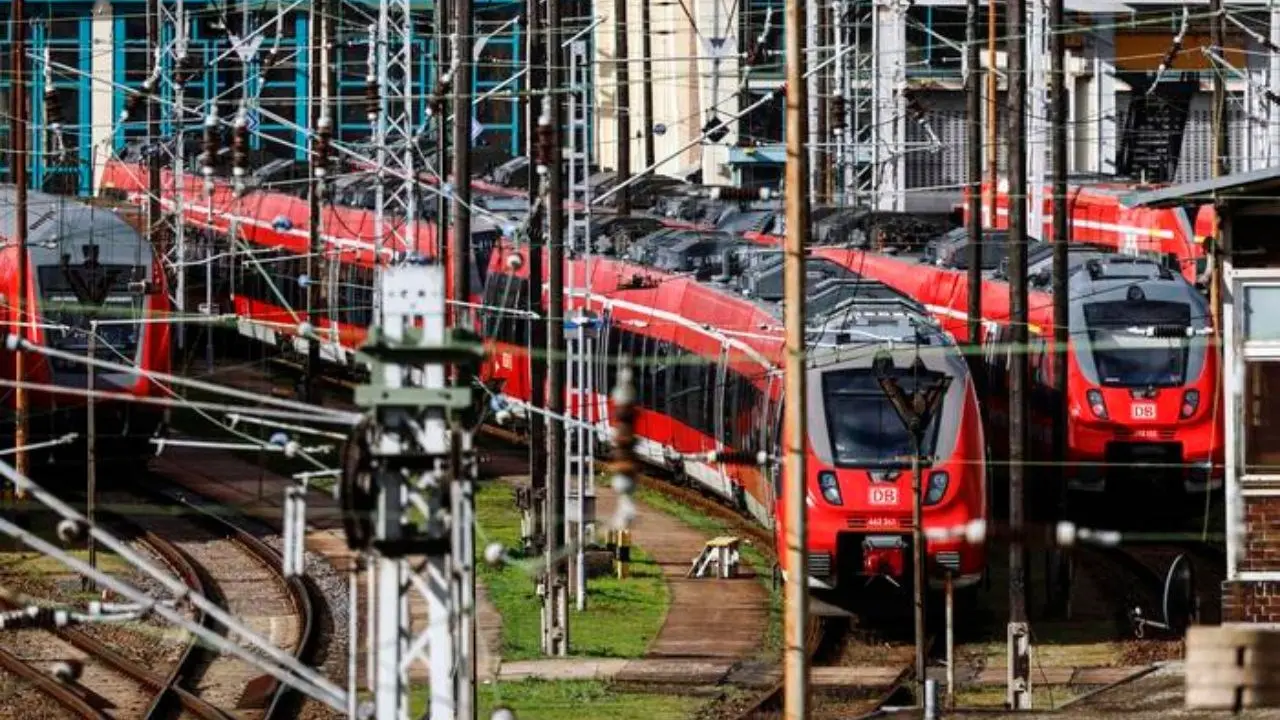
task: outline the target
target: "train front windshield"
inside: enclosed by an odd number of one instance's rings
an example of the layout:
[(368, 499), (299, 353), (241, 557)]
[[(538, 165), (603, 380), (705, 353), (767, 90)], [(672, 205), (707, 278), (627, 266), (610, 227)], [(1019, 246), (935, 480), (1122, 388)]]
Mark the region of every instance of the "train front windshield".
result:
[(1186, 330), (1190, 325), (1190, 306), (1186, 303), (1146, 300), (1085, 303), (1084, 311), (1090, 349), (1101, 385), (1116, 387), (1168, 387), (1182, 385), (1185, 381), (1190, 345)]
[[(828, 372), (823, 375), (823, 390), (826, 420), (835, 462), (838, 467), (859, 467), (888, 468), (909, 466), (913, 451), (911, 435), (878, 383), (875, 371), (869, 368)], [(908, 369), (898, 369), (888, 371), (905, 393), (911, 394), (917, 386), (926, 386), (941, 379), (941, 373)], [(935, 413), (921, 441), (920, 454), (926, 456), (933, 454), (938, 431), (940, 413)]]
[[(144, 313), (145, 295), (130, 290), (129, 283), (146, 277), (146, 268), (141, 266), (111, 265), (87, 270), (82, 268), (40, 267), (39, 274), (41, 301), (41, 321), (51, 326), (45, 330), (46, 341), (53, 347), (82, 355), (88, 353), (88, 339), (91, 321), (98, 321), (95, 355), (108, 360), (132, 362), (135, 358), (141, 334), (141, 324), (128, 321), (140, 319)], [(67, 370), (84, 368), (68, 366)]]

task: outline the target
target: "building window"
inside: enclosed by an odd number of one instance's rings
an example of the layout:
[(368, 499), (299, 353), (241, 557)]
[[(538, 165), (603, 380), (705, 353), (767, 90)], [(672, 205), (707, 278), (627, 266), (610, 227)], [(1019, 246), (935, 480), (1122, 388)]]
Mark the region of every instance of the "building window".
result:
[(1260, 284), (1246, 286), (1243, 293), (1244, 303), (1243, 319), (1244, 323), (1244, 338), (1246, 342), (1280, 342), (1280, 284), (1273, 285)]
[[(783, 78), (785, 68), (783, 28), (783, 0), (746, 0), (739, 14), (739, 25), (742, 51), (751, 54), (756, 50), (752, 70), (752, 78)], [(755, 47), (767, 27), (768, 31), (762, 44)]]
[(1280, 475), (1280, 436), (1273, 429), (1280, 426), (1280, 361), (1257, 361), (1245, 363), (1245, 390), (1243, 397), (1245, 424), (1244, 439), (1244, 475)]
[[(739, 137), (741, 144), (754, 145), (780, 144), (784, 141), (784, 127), (785, 103), (781, 94), (776, 94), (772, 99), (745, 115), (741, 122)], [(770, 92), (765, 90), (749, 90), (743, 93), (741, 104), (745, 108), (759, 101)]]

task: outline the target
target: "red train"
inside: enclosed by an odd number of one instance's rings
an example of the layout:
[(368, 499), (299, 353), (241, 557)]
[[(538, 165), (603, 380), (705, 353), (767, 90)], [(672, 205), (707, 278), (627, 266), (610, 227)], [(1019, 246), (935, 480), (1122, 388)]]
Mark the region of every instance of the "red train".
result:
[[(1033, 440), (1038, 458), (1066, 462), (1070, 484), (1079, 490), (1127, 489), (1143, 476), (1169, 481), (1188, 493), (1221, 488), (1224, 464), (1224, 426), (1219, 357), (1212, 341), (1211, 320), (1206, 300), (1182, 277), (1152, 260), (1105, 253), (1087, 246), (1072, 248), (1070, 283), (1069, 413), (1066, 459), (1049, 457), (1053, 417), (1047, 411), (1054, 406), (1051, 259), (1047, 256), (1031, 266), (1030, 320)], [(956, 338), (968, 342), (967, 310), (968, 280), (965, 272), (935, 267), (907, 257), (831, 248), (814, 252), (922, 302)], [(1007, 374), (1011, 353), (1010, 287), (1004, 279), (987, 277), (983, 282), (984, 408), (993, 424), (992, 449), (1001, 456), (1007, 442)], [(780, 240), (764, 236), (757, 241), (775, 243)]]
[[(236, 198), (225, 178), (215, 179), (212, 193), (206, 193), (203, 178), (188, 176), (183, 191), (184, 212), (189, 228), (229, 236), (233, 224), (245, 245), (219, 270), (227, 276), (231, 290), (228, 304), (236, 311), (240, 335), (305, 354), (308, 341), (300, 336), (299, 327), (306, 321), (307, 257), (310, 252), (308, 200), (282, 192), (255, 190)], [(327, 274), (323, 281), (323, 304), (316, 333), (324, 339), (320, 354), (328, 361), (355, 368), (354, 349), (363, 341), (365, 329), (372, 321), (372, 287), (379, 236), (373, 211), (330, 204), (322, 208), (321, 223)], [(411, 227), (402, 220), (381, 229), (383, 262), (408, 255), (438, 257), (434, 222), (420, 220)], [(143, 205), (148, 192), (146, 166), (112, 159), (104, 168), (102, 190)], [(491, 250), (502, 234), (497, 226), (481, 218), (473, 218), (472, 247), (478, 271), (471, 286), (480, 287)], [(176, 190), (171, 171), (162, 171), (162, 204), (172, 209)]]
[[(1115, 182), (1069, 183), (1068, 196), (1071, 240), (1109, 247), (1123, 254), (1149, 258), (1178, 269), (1193, 284), (1205, 275), (1207, 263), (1204, 240), (1214, 234), (1214, 210), (1209, 204), (1160, 209), (1127, 207), (1120, 202), (1125, 196), (1152, 186)], [(995, 198), (996, 218), (990, 218), (991, 183), (982, 184), (984, 226), (1007, 230), (1009, 207), (1007, 180), (1001, 179), (997, 185)], [(1046, 194), (1040, 238), (1052, 240), (1052, 199)], [(967, 218), (967, 204), (960, 209), (962, 218)]]
[[(129, 397), (168, 396), (146, 373), (170, 371), (170, 325), (153, 320), (168, 318), (171, 309), (164, 275), (150, 245), (137, 230), (111, 209), (92, 206), (67, 198), (31, 191), (28, 196), (27, 320), (20, 319), (15, 302), (6, 302), (6, 333), (63, 353), (87, 356), (92, 323), (97, 323), (95, 357), (133, 368), (130, 372), (96, 370), (93, 387), (108, 395), (97, 402), (99, 446), (108, 456), (145, 457), (147, 442), (157, 428), (161, 415), (159, 407), (127, 401)], [(55, 438), (70, 432), (84, 433), (88, 375), (85, 363), (29, 351), (25, 354), (22, 381), (31, 387), (28, 393), (30, 443)], [(0, 215), (0, 233), (6, 241), (0, 253), (0, 295), (15, 299), (19, 293), (19, 259), (16, 247), (15, 193), (12, 187), (0, 188), (0, 203), (11, 210)], [(16, 373), (16, 353), (0, 352), (0, 376), (12, 381)], [(85, 456), (64, 451), (57, 453), (59, 464), (76, 463)], [(12, 414), (16, 396), (8, 389), (6, 406)]]
[[(569, 297), (567, 310), (600, 319), (596, 387), (612, 387), (616, 359), (625, 353), (638, 364), (637, 452), (646, 460), (723, 497), (783, 537), (780, 466), (721, 464), (707, 453), (780, 456), (782, 414), (781, 255), (722, 238), (648, 249), (643, 239), (630, 248), (650, 260), (644, 265), (612, 258), (568, 262), (565, 274), (592, 288), (590, 296)], [(812, 329), (808, 458), (810, 584), (815, 586), (857, 588), (873, 577), (910, 578), (911, 501), (910, 437), (877, 383), (876, 360), (907, 389), (945, 377), (950, 381), (942, 407), (927, 431), (922, 452), (934, 459), (923, 480), (926, 525), (946, 528), (986, 516), (985, 443), (975, 387), (958, 348), (913, 300), (823, 258), (809, 260), (809, 324)], [(483, 304), (493, 310), (483, 328), (493, 347), (485, 376), (496, 393), (520, 406), (528, 399), (528, 327), (509, 310), (523, 310), (528, 299), (527, 250), (520, 248), (492, 258)], [(983, 549), (949, 541), (928, 543), (928, 556), (934, 565), (952, 571), (962, 587), (977, 583), (985, 569)]]
[[(960, 352), (916, 302), (825, 259), (812, 259), (810, 276), (820, 277), (810, 292), (815, 358), (823, 358), (810, 373), (812, 415), (809, 419), (810, 573), (814, 585), (860, 587), (869, 578), (888, 576), (900, 583), (910, 577), (911, 483), (907, 432), (877, 385), (874, 362), (909, 390), (917, 380), (950, 379), (941, 407), (927, 431), (923, 451), (933, 459), (924, 479), (926, 524), (949, 528), (986, 516), (985, 444), (975, 386)], [(638, 361), (638, 451), (645, 459), (726, 499), (781, 536), (780, 466), (719, 462), (731, 454), (778, 457), (782, 411), (780, 297), (781, 263), (740, 241), (709, 255), (674, 247), (675, 256), (700, 263), (700, 276), (727, 276), (706, 282), (618, 259), (596, 259), (590, 266), (592, 295), (567, 298), (568, 311), (592, 313), (600, 322), (595, 387), (612, 387), (618, 355), (627, 354)], [(285, 287), (296, 286), (305, 246), (289, 200), (247, 197), (234, 207), (220, 184), (214, 195), (212, 221), (200, 187), (188, 187), (189, 223), (226, 234), (233, 216), (252, 252), (268, 258), (242, 270), (234, 302), (248, 333), (277, 344), (296, 329)], [(529, 397), (528, 320), (503, 310), (524, 310), (529, 294), (526, 251), (487, 252), (493, 246), (476, 248), (488, 258), (475, 300), (483, 305), (479, 326), (492, 348), (482, 376), (500, 403), (517, 410)], [(326, 357), (345, 361), (362, 340), (370, 316), (372, 268), (369, 237), (328, 237), (331, 249), (359, 246), (352, 252), (333, 252), (325, 282), (329, 299), (323, 326), (338, 329)], [(985, 570), (984, 548), (938, 540), (927, 547), (934, 568), (950, 569), (960, 586), (974, 586)], [(586, 420), (604, 426), (607, 401), (583, 411)], [(571, 259), (565, 273), (583, 287), (585, 263)], [(120, 189), (129, 169), (118, 166), (111, 184)], [(750, 296), (726, 277), (741, 274)]]

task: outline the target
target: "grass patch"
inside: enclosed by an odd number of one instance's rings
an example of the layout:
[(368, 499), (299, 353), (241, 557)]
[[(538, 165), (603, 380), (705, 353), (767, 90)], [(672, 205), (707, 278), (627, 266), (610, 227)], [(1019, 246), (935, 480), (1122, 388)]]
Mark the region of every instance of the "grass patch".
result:
[[(643, 552), (633, 548), (632, 577), (624, 581), (610, 576), (588, 580), (587, 611), (570, 615), (570, 654), (579, 656), (633, 658), (644, 654), (664, 622), (669, 602), (669, 593), (659, 567)], [(477, 561), (478, 574), (503, 620), (503, 645), (501, 655), (504, 660), (541, 658), (541, 603), (536, 594), (535, 577), (542, 558), (520, 558), (520, 514), (514, 503), (514, 490), (510, 485), (495, 482), (481, 485), (476, 494), (477, 554), (491, 542), (500, 542), (516, 558), (499, 569)]]
[[(755, 545), (741, 544), (740, 555), (755, 571), (769, 595), (768, 623), (759, 655), (766, 659), (775, 659), (781, 654), (783, 627), (783, 597), (781, 587), (774, 587), (772, 580), (772, 563)], [(638, 486), (634, 495), (637, 500), (674, 517), (692, 528), (711, 535), (732, 534), (732, 527), (728, 522), (719, 518), (702, 514), (680, 503), (658, 491)]]
[[(1045, 667), (1113, 667), (1125, 665), (1124, 658), (1124, 644), (1117, 642), (1047, 643), (1037, 644), (1035, 648), (1036, 662)], [(983, 665), (989, 667), (1004, 666), (1007, 661), (1007, 645), (998, 641), (970, 643), (965, 648), (966, 656), (978, 658)]]
[[(972, 687), (958, 687), (956, 694), (956, 705), (960, 708), (984, 709), (1005, 708), (1007, 699), (1007, 689), (1003, 686), (988, 685)], [(1087, 692), (1089, 688), (1067, 685), (1035, 685), (1034, 690), (1036, 706), (1055, 709)]]
[[(516, 682), (508, 682), (480, 686), (477, 690), (478, 717), (489, 717), (495, 708), (504, 707), (513, 711), (520, 720), (578, 720), (585, 717), (619, 720), (644, 720), (693, 718), (704, 702), (674, 695), (622, 691), (600, 681), (552, 681), (532, 679)], [(414, 715), (425, 713), (428, 697), (426, 689), (415, 692), (412, 706)]]
[[(71, 575), (75, 573), (55, 558), (31, 552), (9, 552), (0, 554), (0, 574), (18, 574), (31, 577)], [(131, 566), (115, 554), (108, 551), (98, 550), (96, 559), (98, 569), (105, 573), (120, 575), (130, 572)], [(81, 561), (88, 562), (88, 552), (84, 550), (66, 550), (68, 554), (74, 556)]]

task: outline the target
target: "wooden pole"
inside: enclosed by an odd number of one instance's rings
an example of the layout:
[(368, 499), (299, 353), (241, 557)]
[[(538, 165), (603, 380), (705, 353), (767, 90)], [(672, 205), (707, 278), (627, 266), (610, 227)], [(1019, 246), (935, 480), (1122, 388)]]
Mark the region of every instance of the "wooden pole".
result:
[[(1226, 117), (1226, 87), (1224, 74), (1220, 71), (1214, 73), (1212, 103), (1213, 160), (1212, 165), (1212, 177), (1218, 178), (1229, 174)], [(1210, 307), (1216, 338), (1220, 339), (1222, 290), (1221, 285), (1222, 261), (1220, 249), (1222, 245), (1221, 225), (1216, 211), (1214, 216), (1212, 253), (1210, 257), (1211, 272), (1209, 285)], [(1210, 41), (1214, 51), (1221, 57), (1225, 57), (1222, 0), (1210, 0)]]
[(807, 446), (805, 354), (805, 247), (809, 229), (807, 128), (808, 122), (807, 81), (805, 77), (805, 47), (806, 17), (805, 2), (785, 3), (786, 91), (786, 138), (785, 201), (786, 232), (784, 261), (785, 333), (785, 396), (792, 400), (785, 404), (784, 429), (784, 449), (785, 453), (783, 503), (785, 511), (785, 560), (788, 576), (785, 591), (784, 652), (785, 716), (788, 720), (806, 720), (809, 715), (809, 685), (806, 628), (808, 617), (808, 568), (806, 548), (807, 526), (805, 450)]
[[(981, 212), (981, 188), (983, 169), (982, 77), (978, 42), (979, 22), (979, 0), (967, 0), (966, 47), (966, 63), (969, 71), (966, 80), (968, 126), (967, 147), (969, 195), (967, 199), (968, 215), (967, 229), (968, 239), (968, 337), (970, 346), (969, 355), (971, 366), (976, 369), (981, 357), (981, 315), (982, 311), (981, 288), (982, 221)], [(976, 372), (973, 377), (978, 378), (981, 374)]]
[(992, 229), (998, 226), (996, 199), (996, 189), (998, 182), (998, 130), (999, 126), (997, 56), (997, 27), (998, 9), (997, 0), (988, 0), (988, 24), (987, 53), (988, 65), (986, 74), (987, 136), (986, 148), (989, 190), (988, 208), (989, 213), (986, 225)]
[[(1050, 0), (1049, 15), (1051, 62), (1050, 85), (1052, 187), (1053, 287), (1054, 322), (1053, 345), (1054, 351), (1053, 380), (1056, 420), (1052, 427), (1052, 456), (1056, 461), (1056, 488), (1060, 512), (1066, 513), (1067, 468), (1066, 463), (1067, 428), (1069, 420), (1067, 350), (1069, 339), (1068, 245), (1070, 238), (1067, 178), (1068, 167), (1067, 142), (1067, 93), (1065, 79), (1065, 5), (1064, 0)], [(1050, 559), (1057, 561), (1055, 586), (1049, 594), (1054, 613), (1067, 613), (1070, 590), (1065, 584), (1070, 577), (1066, 565), (1069, 561), (1063, 551), (1049, 554)]]
[(644, 164), (646, 168), (652, 166), (656, 161), (655, 136), (653, 130), (654, 123), (652, 61), (651, 0), (640, 0), (642, 33), (641, 51), (642, 55), (642, 89), (644, 113), (642, 128), (644, 143)]

